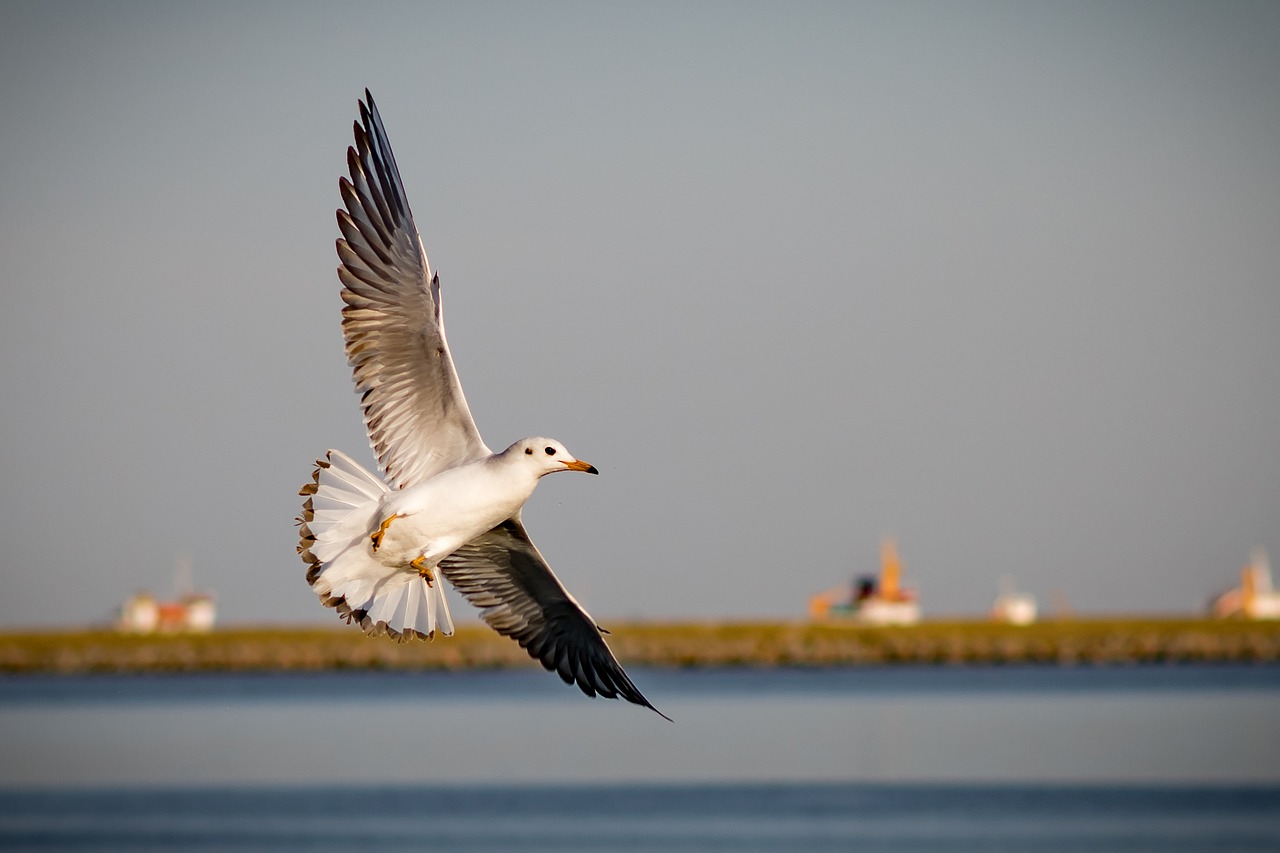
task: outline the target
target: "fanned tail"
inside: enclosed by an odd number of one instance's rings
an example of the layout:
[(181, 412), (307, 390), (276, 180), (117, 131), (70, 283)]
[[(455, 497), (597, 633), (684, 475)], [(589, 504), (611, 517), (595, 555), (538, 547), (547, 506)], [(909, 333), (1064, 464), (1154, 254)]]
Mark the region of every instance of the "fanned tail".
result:
[(297, 551), (308, 566), (306, 579), (325, 606), (335, 608), (348, 622), (357, 621), (369, 636), (389, 635), (401, 643), (412, 638), (429, 639), (437, 630), (446, 635), (453, 634), (453, 624), (441, 580), (430, 586), (415, 570), (382, 564), (373, 554), (369, 538), (378, 523), (382, 501), (391, 492), (382, 480), (339, 451), (330, 450), (316, 463), (311, 480), (298, 493), (306, 498), (298, 522), (300, 540)]

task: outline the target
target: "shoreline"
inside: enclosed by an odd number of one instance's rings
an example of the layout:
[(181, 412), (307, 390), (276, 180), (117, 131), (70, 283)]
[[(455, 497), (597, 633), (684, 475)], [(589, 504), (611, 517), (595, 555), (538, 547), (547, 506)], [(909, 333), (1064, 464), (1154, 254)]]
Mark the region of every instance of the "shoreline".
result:
[[(1280, 621), (1263, 622), (1150, 617), (1051, 620), (1023, 627), (973, 620), (929, 621), (912, 626), (868, 627), (841, 622), (727, 621), (612, 624), (608, 641), (623, 666), (670, 668), (726, 667), (922, 665), (1042, 665), (1049, 666), (1208, 663), (1280, 664)], [(539, 667), (518, 645), (478, 623), (460, 625), (454, 637), (397, 643), (385, 637), (369, 638), (354, 626), (226, 627), (202, 634), (129, 635), (106, 629), (0, 630), (0, 675), (48, 674), (363, 670), (452, 670)]]

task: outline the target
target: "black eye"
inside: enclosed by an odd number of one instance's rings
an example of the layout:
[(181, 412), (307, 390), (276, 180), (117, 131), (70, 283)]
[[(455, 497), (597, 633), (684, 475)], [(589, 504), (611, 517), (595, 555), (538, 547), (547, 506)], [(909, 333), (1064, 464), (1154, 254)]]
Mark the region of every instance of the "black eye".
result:
[(532, 452), (532, 448), (526, 448), (525, 451), (526, 455), (532, 455), (533, 451)]
[(556, 451), (553, 447), (549, 446), (545, 448), (545, 453), (548, 455), (554, 455)]

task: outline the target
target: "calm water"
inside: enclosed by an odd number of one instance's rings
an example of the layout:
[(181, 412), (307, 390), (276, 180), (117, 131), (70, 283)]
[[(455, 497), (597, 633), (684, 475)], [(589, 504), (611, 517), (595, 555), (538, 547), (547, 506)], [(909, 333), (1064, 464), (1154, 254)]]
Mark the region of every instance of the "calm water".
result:
[(621, 703), (589, 700), (542, 672), (0, 679), (0, 849), (111, 850), (427, 848), (456, 851), (553, 850), (1188, 851), (1280, 851), (1280, 667), (1163, 667), (1159, 668), (892, 668), (865, 670), (635, 672), (636, 682), (676, 723)]
[(228, 850), (317, 851), (367, 849), (466, 851), (622, 850), (627, 851), (917, 851), (935, 853), (954, 851), (1161, 851), (1274, 851), (1280, 848), (1280, 789), (1045, 786), (975, 786), (780, 783), (774, 784), (312, 788), (49, 792), (0, 795), (0, 844), (6, 849), (79, 850)]

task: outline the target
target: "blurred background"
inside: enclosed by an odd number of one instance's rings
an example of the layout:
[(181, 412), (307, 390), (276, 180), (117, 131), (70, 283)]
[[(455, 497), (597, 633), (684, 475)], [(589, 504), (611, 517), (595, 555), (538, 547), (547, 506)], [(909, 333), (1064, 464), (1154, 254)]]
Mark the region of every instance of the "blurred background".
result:
[(598, 616), (645, 619), (802, 616), (812, 594), (879, 566), (880, 539), (892, 535), (926, 614), (984, 614), (1003, 579), (1074, 612), (1199, 612), (1259, 547), (1280, 553), (1280, 157), (1280, 10), (1274, 3), (392, 3), (7, 3), (0, 35), (0, 234), (5, 306), (0, 315), (1, 625), (32, 626), (104, 622), (133, 591), (186, 584), (216, 592), (220, 623), (331, 623), (303, 581), (293, 522), (312, 459), (332, 446), (372, 463), (341, 348), (333, 214), (357, 99), (367, 85), (378, 99), (428, 252), (443, 281), (451, 344), (478, 426), (493, 448), (532, 433), (556, 436), (604, 476), (546, 481), (525, 510), (530, 530), (564, 582)]
[[(1280, 623), (1237, 618), (1280, 615), (1268, 554), (1280, 554), (1280, 11), (1276, 2), (653, 2), (100, 3), (8, 1), (0, 9), (0, 630), (0, 847), (7, 849), (337, 849), (708, 850), (1274, 850), (1280, 848)], [(372, 464), (342, 348), (335, 262), (337, 183), (364, 87), (376, 97), (444, 297), (452, 350), (480, 430), (494, 449), (535, 433), (557, 437), (603, 476), (549, 478), (524, 510), (528, 528), (566, 585), (603, 624), (637, 685), (667, 715), (581, 696), (495, 636), (465, 625), (453, 640), (402, 647), (340, 627), (306, 586), (294, 522), (313, 459), (334, 447)], [(685, 644), (653, 670), (663, 630)], [(733, 667), (689, 667), (689, 646)], [(57, 632), (115, 622), (127, 632)]]

